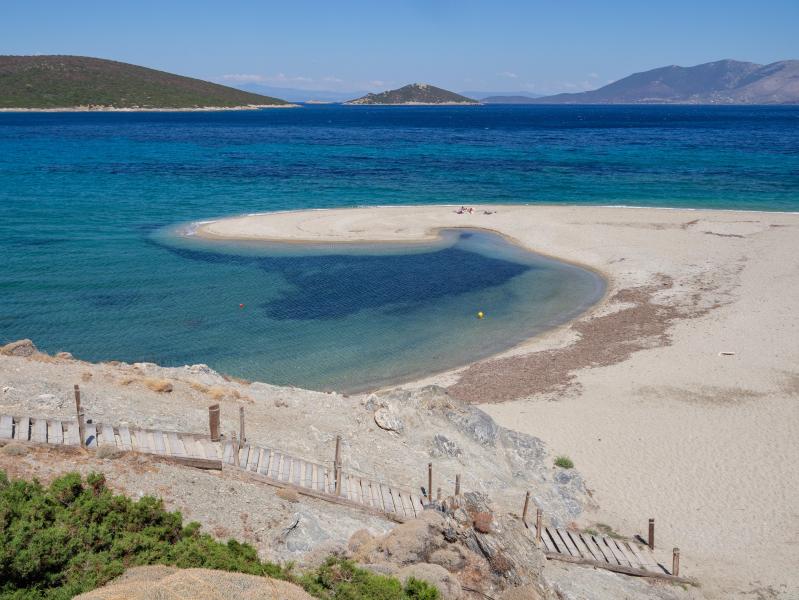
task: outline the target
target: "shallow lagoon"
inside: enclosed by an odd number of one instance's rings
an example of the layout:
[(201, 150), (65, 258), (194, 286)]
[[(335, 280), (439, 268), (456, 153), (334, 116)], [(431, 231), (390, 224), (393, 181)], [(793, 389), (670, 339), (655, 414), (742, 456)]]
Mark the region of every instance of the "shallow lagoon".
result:
[[(321, 389), (359, 391), (448, 369), (512, 347), (527, 338), (576, 316), (601, 297), (605, 282), (592, 272), (528, 252), (486, 231), (444, 230), (437, 242), (410, 244), (326, 245), (213, 242), (183, 235), (173, 228), (154, 233), (151, 241), (174, 258), (186, 261), (185, 269), (203, 270), (202, 280), (191, 285), (191, 300), (184, 303), (171, 335), (184, 349), (202, 346), (201, 355), (216, 369), (250, 379)], [(480, 309), (487, 314), (482, 321), (476, 317)], [(156, 362), (174, 362), (167, 355)]]

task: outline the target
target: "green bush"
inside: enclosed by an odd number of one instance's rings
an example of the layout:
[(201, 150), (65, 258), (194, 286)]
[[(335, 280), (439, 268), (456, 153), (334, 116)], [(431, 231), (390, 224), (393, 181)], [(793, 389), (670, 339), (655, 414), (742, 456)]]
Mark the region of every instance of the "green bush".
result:
[(358, 567), (351, 561), (331, 557), (319, 568), (300, 577), (298, 581), (310, 595), (326, 600), (436, 600), (440, 597), (437, 589), (425, 582), (410, 578), (404, 587), (397, 579), (372, 573)]
[(438, 600), (438, 590), (428, 584), (411, 579), (404, 587), (397, 579), (373, 574), (348, 561), (332, 558), (318, 569), (299, 576), (292, 575), (291, 568), (260, 561), (254, 547), (231, 540), (222, 544), (201, 531), (198, 523), (183, 525), (181, 513), (164, 511), (162, 501), (151, 496), (135, 501), (113, 493), (108, 489), (103, 475), (90, 474), (84, 482), (78, 474), (69, 474), (55, 480), (46, 488), (36, 481), (11, 480), (0, 470), (0, 600), (64, 600), (100, 586), (123, 573), (128, 567), (159, 564), (188, 568), (217, 569), (290, 580), (302, 585), (312, 596), (334, 600)]
[(570, 469), (574, 467), (574, 463), (569, 457), (565, 456), (558, 456), (553, 463), (557, 466), (566, 469)]

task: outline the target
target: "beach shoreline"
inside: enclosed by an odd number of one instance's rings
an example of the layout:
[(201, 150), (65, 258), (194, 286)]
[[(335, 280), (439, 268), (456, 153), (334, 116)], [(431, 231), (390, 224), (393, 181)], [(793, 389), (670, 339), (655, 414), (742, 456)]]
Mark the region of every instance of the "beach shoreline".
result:
[(457, 398), (476, 402), (500, 424), (543, 438), (557, 453), (569, 455), (587, 481), (600, 508), (581, 524), (608, 523), (623, 534), (640, 533), (648, 518), (656, 517), (661, 543), (680, 547), (687, 568), (703, 582), (710, 598), (757, 598), (757, 594), (799, 591), (799, 576), (789, 566), (799, 561), (799, 523), (791, 499), (799, 495), (799, 478), (785, 473), (795, 470), (795, 440), (799, 438), (799, 344), (799, 234), (799, 215), (794, 213), (573, 206), (476, 206), (473, 214), (456, 214), (454, 206), (419, 206), (299, 211), (221, 219), (200, 226), (197, 234), (207, 238), (327, 243), (427, 240), (439, 228), (478, 227), (499, 233), (534, 252), (595, 269), (608, 280), (606, 298), (576, 319), (497, 356), (403, 386), (442, 385)]
[(210, 106), (206, 107), (160, 108), (139, 108), (79, 106), (70, 107), (48, 108), (0, 108), (0, 113), (72, 113), (77, 112), (82, 113), (86, 112), (129, 113), (154, 113), (163, 112), (167, 113), (180, 112), (207, 112), (230, 111), (251, 111), (263, 109), (292, 108), (301, 108), (298, 104), (286, 103), (288, 104), (262, 105), (245, 105), (225, 107)]

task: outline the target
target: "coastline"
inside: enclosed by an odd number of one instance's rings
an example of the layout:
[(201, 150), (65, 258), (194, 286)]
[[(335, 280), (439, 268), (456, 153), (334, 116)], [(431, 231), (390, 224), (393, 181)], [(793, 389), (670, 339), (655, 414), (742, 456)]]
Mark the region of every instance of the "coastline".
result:
[(226, 107), (218, 107), (210, 106), (206, 107), (162, 108), (132, 108), (76, 106), (72, 107), (48, 108), (0, 108), (0, 113), (17, 113), (21, 112), (28, 113), (55, 113), (78, 112), (201, 112), (236, 111), (287, 108), (301, 108), (299, 104), (288, 103), (277, 105), (245, 105)]
[[(331, 243), (429, 240), (437, 228), (476, 227), (498, 232), (532, 251), (598, 270), (608, 281), (606, 298), (578, 318), (493, 358), (405, 385), (408, 389), (431, 383), (446, 386), (455, 397), (477, 403), (502, 425), (541, 437), (557, 452), (569, 455), (584, 475), (600, 508), (591, 518), (626, 534), (639, 531), (648, 517), (657, 517), (660, 540), (680, 547), (686, 562), (717, 599), (779, 586), (799, 591), (799, 577), (789, 567), (799, 560), (799, 520), (789, 499), (799, 494), (799, 478), (784, 475), (794, 467), (795, 439), (799, 438), (799, 349), (794, 341), (799, 338), (799, 217), (796, 213), (575, 206), (493, 206), (477, 206), (475, 214), (456, 215), (453, 206), (418, 206), (298, 211), (217, 220), (198, 227), (198, 236), (234, 239)], [(756, 511), (756, 521), (745, 517)]]

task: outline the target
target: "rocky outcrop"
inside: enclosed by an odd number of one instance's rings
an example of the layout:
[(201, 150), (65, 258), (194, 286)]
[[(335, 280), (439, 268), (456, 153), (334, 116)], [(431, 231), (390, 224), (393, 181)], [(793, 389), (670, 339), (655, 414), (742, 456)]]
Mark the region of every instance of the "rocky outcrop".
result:
[[(476, 406), (453, 398), (441, 387), (430, 386), (413, 391), (398, 389), (369, 395), (363, 402), (365, 410), (371, 411), (377, 424), (399, 436), (403, 442), (415, 448), (425, 448), (428, 460), (433, 458), (435, 474), (434, 495), (442, 478), (451, 483), (456, 472), (463, 475), (463, 490), (491, 490), (492, 499), (507, 508), (521, 510), (525, 488), (531, 491), (534, 505), (544, 511), (548, 522), (560, 527), (578, 519), (586, 507), (593, 505), (582, 478), (576, 470), (553, 469), (553, 461), (543, 441), (533, 436), (500, 427), (491, 417)], [(452, 493), (452, 487), (444, 491)]]
[(228, 600), (232, 598), (243, 600), (313, 600), (311, 596), (299, 587), (284, 581), (263, 577), (205, 569), (182, 569), (160, 566), (131, 568), (119, 578), (105, 586), (75, 597), (80, 600), (153, 600), (160, 599), (181, 600), (192, 600), (200, 598), (204, 600)]
[(29, 339), (24, 339), (12, 342), (0, 347), (0, 355), (13, 356), (28, 357), (37, 353), (37, 349), (33, 342)]
[[(425, 580), (439, 588), (444, 598), (454, 600), (463, 597), (463, 590), (492, 595), (512, 587), (534, 584), (545, 561), (543, 554), (533, 544), (528, 531), (519, 520), (496, 513), (493, 506), (485, 495), (476, 492), (447, 498), (424, 511), (418, 519), (402, 524), (383, 536), (373, 537), (363, 532), (355, 532), (349, 543), (350, 555), (357, 561), (378, 572), (393, 574), (403, 578), (411, 576)], [(487, 528), (480, 526), (481, 515), (488, 515), (491, 526)]]

